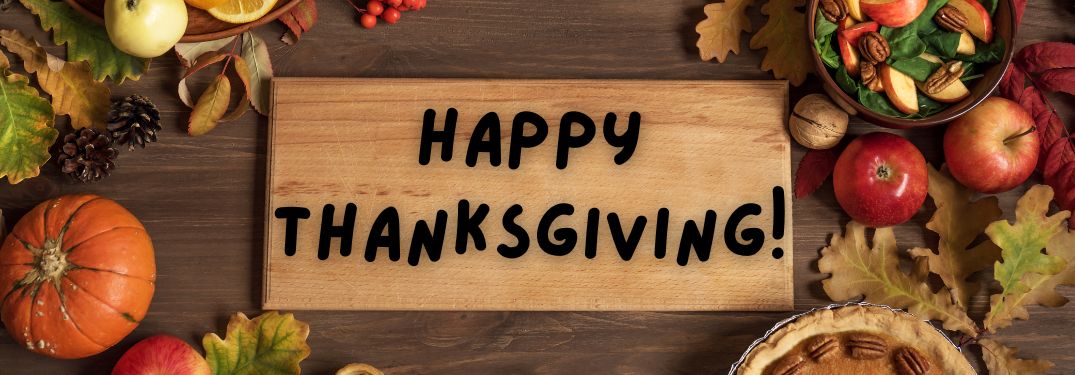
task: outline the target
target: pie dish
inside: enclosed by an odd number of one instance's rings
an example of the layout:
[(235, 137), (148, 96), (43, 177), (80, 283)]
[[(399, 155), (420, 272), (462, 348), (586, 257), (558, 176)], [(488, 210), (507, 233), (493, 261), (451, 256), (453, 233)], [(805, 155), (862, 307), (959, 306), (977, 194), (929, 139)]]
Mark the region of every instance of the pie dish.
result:
[(912, 315), (882, 306), (857, 304), (813, 311), (801, 316), (778, 328), (752, 347), (736, 370), (735, 374), (746, 375), (884, 374), (902, 375), (975, 374), (974, 370), (957, 347), (932, 325)]

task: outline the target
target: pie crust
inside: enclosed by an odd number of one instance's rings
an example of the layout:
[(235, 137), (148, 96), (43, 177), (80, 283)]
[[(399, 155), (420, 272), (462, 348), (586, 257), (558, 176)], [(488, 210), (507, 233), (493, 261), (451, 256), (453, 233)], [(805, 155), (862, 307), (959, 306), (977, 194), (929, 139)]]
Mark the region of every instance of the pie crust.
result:
[(950, 374), (976, 374), (969, 362), (953, 344), (930, 324), (911, 315), (880, 306), (850, 305), (831, 309), (821, 309), (802, 316), (772, 332), (764, 341), (756, 345), (746, 356), (735, 374), (742, 375), (804, 375), (841, 373), (915, 375)]

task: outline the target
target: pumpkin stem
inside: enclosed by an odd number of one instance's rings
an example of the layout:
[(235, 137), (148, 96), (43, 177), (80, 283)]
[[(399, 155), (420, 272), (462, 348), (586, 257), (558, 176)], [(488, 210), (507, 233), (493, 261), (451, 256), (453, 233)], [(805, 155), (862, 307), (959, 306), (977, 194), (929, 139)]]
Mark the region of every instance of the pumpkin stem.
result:
[(68, 268), (68, 263), (66, 259), (66, 255), (61, 248), (61, 241), (58, 239), (50, 239), (45, 241), (42, 251), (36, 259), (41, 279), (38, 281), (56, 281), (60, 279)]

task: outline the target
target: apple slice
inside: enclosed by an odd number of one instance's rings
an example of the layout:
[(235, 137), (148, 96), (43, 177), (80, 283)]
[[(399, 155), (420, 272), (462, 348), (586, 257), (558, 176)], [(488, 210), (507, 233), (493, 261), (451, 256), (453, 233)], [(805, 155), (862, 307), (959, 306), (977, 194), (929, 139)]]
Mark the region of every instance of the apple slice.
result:
[(888, 98), (897, 109), (906, 114), (914, 114), (918, 112), (918, 101), (916, 85), (913, 79), (909, 76), (885, 64), (881, 64), (879, 68), (884, 88)]
[(966, 30), (975, 37), (987, 43), (991, 42), (993, 38), (993, 28), (992, 21), (988, 12), (977, 0), (951, 0), (947, 3), (959, 10), (967, 19)]
[(974, 55), (976, 50), (974, 41), (970, 34), (966, 31), (961, 33), (960, 40), (956, 50), (957, 54), (968, 55)]
[(937, 64), (944, 64), (943, 60), (936, 56), (928, 53), (921, 53), (919, 57), (927, 61)]
[(869, 32), (878, 32), (880, 25), (875, 22), (871, 21), (870, 22), (866, 22), (855, 24), (839, 31), (842, 36), (847, 39), (852, 46), (858, 46), (859, 41), (863, 35)]
[(858, 50), (840, 33), (837, 37), (837, 41), (844, 66), (850, 76), (858, 76), (860, 59)]
[(838, 26), (837, 31), (842, 31), (854, 25), (855, 25), (855, 20), (849, 17), (845, 17), (845, 18), (841, 20), (837, 26)]
[(852, 18), (860, 22), (866, 20), (861, 9), (860, 0), (846, 0), (848, 11), (848, 15)]
[(962, 100), (969, 96), (970, 94), (969, 90), (962, 81), (958, 80), (936, 94), (931, 94), (926, 92), (924, 82), (918, 82), (916, 83), (919, 89), (928, 97), (939, 102), (946, 103), (954, 103)]
[(863, 13), (871, 19), (883, 26), (892, 27), (902, 27), (908, 24), (918, 17), (923, 11), (927, 4), (927, 0), (860, 0), (860, 6)]

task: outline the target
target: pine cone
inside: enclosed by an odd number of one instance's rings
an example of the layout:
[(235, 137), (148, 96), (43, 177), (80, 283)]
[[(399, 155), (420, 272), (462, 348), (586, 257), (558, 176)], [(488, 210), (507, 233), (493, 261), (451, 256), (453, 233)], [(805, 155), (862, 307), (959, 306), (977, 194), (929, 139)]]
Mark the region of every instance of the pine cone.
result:
[(157, 142), (157, 132), (162, 129), (159, 110), (148, 98), (140, 95), (132, 95), (112, 104), (107, 129), (119, 145), (128, 144), (128, 150), (133, 150), (136, 145), (144, 149), (147, 142)]
[(118, 155), (118, 151), (113, 146), (113, 140), (109, 135), (90, 128), (84, 128), (65, 135), (57, 160), (63, 172), (82, 182), (94, 182), (108, 176), (115, 167), (114, 160)]

